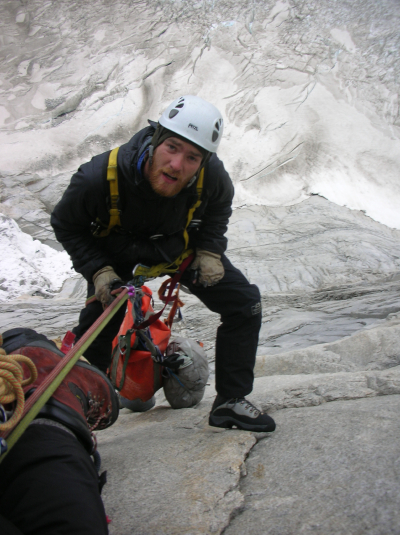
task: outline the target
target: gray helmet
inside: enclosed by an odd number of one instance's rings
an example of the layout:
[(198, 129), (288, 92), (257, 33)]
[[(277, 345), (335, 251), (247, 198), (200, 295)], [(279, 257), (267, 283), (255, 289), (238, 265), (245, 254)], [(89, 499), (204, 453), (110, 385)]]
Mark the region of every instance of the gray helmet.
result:
[(165, 377), (163, 383), (164, 393), (167, 400), (173, 409), (188, 408), (193, 406), (200, 402), (203, 397), (209, 374), (207, 355), (200, 345), (193, 340), (183, 338), (179, 337), (175, 337), (168, 346), (166, 352), (167, 356), (177, 352), (182, 358), (182, 362), (178, 370), (173, 373), (169, 371), (169, 375)]

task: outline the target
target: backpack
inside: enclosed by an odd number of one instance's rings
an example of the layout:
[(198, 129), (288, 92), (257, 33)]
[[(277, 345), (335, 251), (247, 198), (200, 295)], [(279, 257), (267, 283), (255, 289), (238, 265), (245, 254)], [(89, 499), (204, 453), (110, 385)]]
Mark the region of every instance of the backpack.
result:
[(113, 341), (112, 348), (112, 358), (109, 370), (109, 376), (113, 385), (123, 397), (129, 400), (139, 400), (145, 402), (151, 399), (155, 392), (161, 388), (163, 384), (162, 367), (157, 361), (166, 350), (172, 331), (159, 318), (145, 329), (141, 330), (134, 328), (138, 321), (146, 321), (154, 312), (152, 305), (152, 291), (145, 285), (140, 289), (136, 289), (135, 302), (128, 301), (127, 312), (121, 326), (118, 334)]

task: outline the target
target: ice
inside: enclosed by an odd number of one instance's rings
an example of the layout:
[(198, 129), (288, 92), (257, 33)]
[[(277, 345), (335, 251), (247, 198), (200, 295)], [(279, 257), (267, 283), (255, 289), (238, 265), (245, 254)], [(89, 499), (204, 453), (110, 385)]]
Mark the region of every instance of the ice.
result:
[[(55, 241), (45, 221), (76, 168), (94, 155), (124, 143), (150, 119), (157, 120), (164, 108), (180, 94), (196, 94), (215, 103), (225, 117), (225, 130), (219, 153), (235, 184), (234, 207), (251, 206), (279, 207), (296, 205), (317, 194), (342, 207), (360, 211), (388, 227), (400, 229), (400, 132), (398, 86), (399, 66), (398, 29), (400, 22), (400, 9), (397, 3), (313, 1), (295, 4), (283, 1), (222, 0), (218, 2), (172, 2), (132, 4), (117, 0), (110, 18), (109, 5), (99, 0), (74, 5), (33, 0), (18, 9), (12, 1), (0, 5), (0, 24), (2, 39), (0, 77), (0, 184), (3, 190), (0, 210), (14, 218), (23, 230), (51, 244)], [(44, 285), (50, 292), (61, 285), (68, 271), (56, 270), (58, 282), (50, 281)], [(12, 295), (32, 290), (9, 280)], [(21, 215), (27, 211), (38, 216), (37, 222)], [(37, 280), (51, 275), (38, 272)], [(42, 252), (47, 258), (60, 253)], [(21, 258), (12, 250), (9, 258)]]

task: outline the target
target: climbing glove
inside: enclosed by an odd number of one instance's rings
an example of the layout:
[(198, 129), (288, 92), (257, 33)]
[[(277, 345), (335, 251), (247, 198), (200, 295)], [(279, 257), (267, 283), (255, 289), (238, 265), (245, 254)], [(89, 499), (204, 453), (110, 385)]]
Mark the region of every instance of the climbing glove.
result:
[(110, 305), (114, 298), (111, 294), (113, 283), (118, 282), (122, 284), (122, 282), (118, 275), (116, 274), (111, 266), (107, 266), (97, 271), (93, 276), (93, 281), (95, 288), (95, 295), (97, 299), (102, 303), (104, 310), (109, 305)]
[(207, 251), (203, 249), (197, 248), (195, 258), (190, 267), (191, 271), (191, 281), (196, 286), (212, 286), (218, 283), (223, 277), (225, 272), (221, 260), (221, 255)]

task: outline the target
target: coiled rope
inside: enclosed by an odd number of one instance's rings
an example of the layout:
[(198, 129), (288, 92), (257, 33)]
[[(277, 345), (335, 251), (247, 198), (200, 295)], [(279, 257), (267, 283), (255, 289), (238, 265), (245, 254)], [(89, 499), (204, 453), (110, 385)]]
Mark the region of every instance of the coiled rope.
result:
[[(0, 431), (8, 431), (13, 428), (20, 419), (23, 413), (25, 402), (23, 387), (30, 384), (35, 381), (38, 375), (37, 370), (32, 360), (25, 356), (16, 354), (6, 355), (5, 349), (0, 348), (0, 405), (5, 405), (16, 402), (13, 413), (10, 419), (4, 423), (0, 423)], [(26, 379), (23, 378), (24, 374), (20, 363), (24, 362), (30, 371), (30, 377)], [(2, 335), (0, 333), (0, 347), (3, 341)]]

